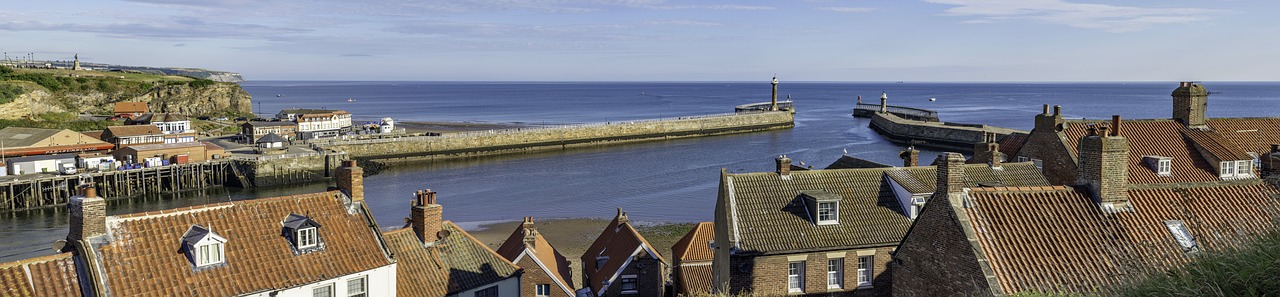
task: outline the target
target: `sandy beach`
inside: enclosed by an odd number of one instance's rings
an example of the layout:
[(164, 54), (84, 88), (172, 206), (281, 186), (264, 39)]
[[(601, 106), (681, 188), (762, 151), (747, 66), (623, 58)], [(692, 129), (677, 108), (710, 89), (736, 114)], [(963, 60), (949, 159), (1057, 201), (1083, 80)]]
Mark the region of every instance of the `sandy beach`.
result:
[[(536, 228), (558, 251), (571, 261), (572, 274), (575, 287), (582, 287), (580, 257), (610, 221), (601, 219), (556, 219), (542, 220), (535, 218)], [(670, 261), (671, 246), (696, 225), (692, 223), (654, 223), (636, 222), (637, 229), (657, 250), (663, 257)], [(472, 235), (491, 248), (496, 250), (502, 243), (517, 227), (520, 221), (512, 221), (480, 225), (479, 229), (467, 231)]]

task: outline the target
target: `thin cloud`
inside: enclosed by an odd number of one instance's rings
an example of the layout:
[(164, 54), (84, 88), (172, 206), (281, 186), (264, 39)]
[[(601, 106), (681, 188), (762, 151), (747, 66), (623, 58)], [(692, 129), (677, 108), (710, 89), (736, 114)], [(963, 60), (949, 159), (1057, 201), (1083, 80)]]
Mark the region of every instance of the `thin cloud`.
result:
[(820, 7), (819, 10), (834, 12), (845, 13), (863, 13), (872, 12), (876, 10), (875, 8), (861, 7)]
[(304, 33), (312, 31), (308, 29), (286, 28), (252, 24), (214, 23), (194, 18), (174, 18), (169, 20), (141, 23), (82, 24), (74, 23), (51, 23), (39, 21), (16, 21), (0, 22), (0, 30), (9, 31), (58, 31), (84, 33), (92, 33), (108, 36), (138, 39), (153, 39), (184, 40), (206, 38), (245, 39), (265, 39), (269, 40), (282, 38), (287, 35)]
[(776, 10), (776, 7), (766, 6), (746, 5), (728, 4), (721, 4), (717, 5), (651, 5), (639, 6), (644, 8), (664, 10), (728, 10), (751, 11)]
[(701, 21), (691, 20), (657, 20), (644, 23), (650, 25), (656, 25), (679, 26), (720, 26), (725, 25), (721, 23)]
[(1114, 32), (1137, 31), (1157, 25), (1194, 23), (1209, 20), (1211, 15), (1223, 13), (1217, 10), (1194, 8), (1157, 8), (1069, 2), (1061, 0), (925, 0), (925, 2), (957, 6), (946, 10), (944, 15), (976, 18), (963, 23), (992, 23), (1011, 20), (1027, 19), (1079, 28), (1098, 29)]

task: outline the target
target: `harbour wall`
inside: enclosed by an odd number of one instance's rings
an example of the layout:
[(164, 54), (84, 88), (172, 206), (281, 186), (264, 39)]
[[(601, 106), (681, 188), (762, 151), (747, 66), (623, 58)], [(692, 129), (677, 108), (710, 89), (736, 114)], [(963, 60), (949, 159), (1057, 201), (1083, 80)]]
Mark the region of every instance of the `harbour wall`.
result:
[(892, 114), (882, 113), (875, 113), (871, 118), (870, 127), (889, 140), (896, 143), (967, 152), (973, 151), (973, 144), (984, 141), (984, 134), (991, 133), (996, 135), (997, 139), (1015, 133), (1028, 133), (1028, 131), (976, 124), (968, 124), (912, 120), (902, 118)]
[(268, 155), (252, 159), (242, 159), (236, 160), (237, 169), (241, 171), (245, 179), (237, 181), (237, 185), (244, 188), (253, 187), (262, 187), (323, 180), (333, 176), (334, 171), (340, 166), (342, 161), (348, 159), (348, 154), (341, 152), (329, 152), (325, 153), (315, 153)]
[(625, 142), (657, 140), (759, 131), (794, 127), (794, 115), (786, 111), (756, 112), (649, 120), (626, 121), (566, 126), (530, 128), (469, 132), (436, 136), (425, 136), (379, 139), (336, 141), (317, 144), (329, 150), (347, 152), (352, 159), (375, 160), (386, 162), (404, 162), (519, 152), (532, 150), (559, 149), (577, 146), (591, 146)]

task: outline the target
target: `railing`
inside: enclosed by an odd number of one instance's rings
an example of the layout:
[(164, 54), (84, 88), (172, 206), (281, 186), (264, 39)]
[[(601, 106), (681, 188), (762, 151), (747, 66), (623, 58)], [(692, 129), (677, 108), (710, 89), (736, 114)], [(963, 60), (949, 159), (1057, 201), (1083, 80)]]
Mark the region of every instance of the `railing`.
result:
[[(938, 112), (924, 109), (900, 106), (888, 105), (886, 108), (888, 112), (896, 114), (902, 114), (924, 118), (938, 118)], [(855, 109), (861, 110), (878, 111), (880, 110), (880, 104), (858, 103)]]
[(321, 156), (325, 154), (318, 152), (306, 152), (304, 153), (294, 153), (280, 154), (264, 155), (260, 155), (256, 157), (244, 158), (243, 159), (262, 161), (283, 159), (303, 157), (314, 156)]
[(676, 121), (738, 116), (747, 113), (724, 113), (720, 114), (675, 117), (622, 121), (616, 121), (575, 124), (551, 125), (491, 130), (461, 132), (438, 135), (416, 136), (385, 137), (369, 139), (352, 139), (348, 140), (338, 139), (322, 139), (310, 140), (309, 143), (315, 145), (351, 145), (368, 144), (435, 139), (460, 138), (490, 135), (517, 133), (526, 133), (532, 131), (567, 130), (591, 127), (597, 127), (615, 125)]

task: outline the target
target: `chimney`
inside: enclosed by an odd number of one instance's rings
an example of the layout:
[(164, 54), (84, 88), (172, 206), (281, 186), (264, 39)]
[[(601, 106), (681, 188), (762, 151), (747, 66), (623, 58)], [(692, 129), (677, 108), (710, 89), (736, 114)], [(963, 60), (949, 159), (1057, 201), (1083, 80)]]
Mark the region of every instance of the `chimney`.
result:
[(1264, 154), (1259, 158), (1261, 162), (1262, 172), (1265, 174), (1273, 174), (1280, 173), (1280, 150), (1280, 144), (1271, 144), (1271, 149), (1269, 153)]
[(992, 168), (1000, 168), (1002, 156), (999, 150), (999, 146), (996, 142), (996, 134), (992, 133), (984, 133), (984, 137), (983, 141), (975, 144), (973, 154), (974, 161), (991, 165)]
[(415, 192), (415, 199), (412, 204), (411, 215), (411, 224), (414, 231), (424, 243), (432, 243), (439, 239), (438, 235), (442, 228), (442, 206), (437, 203), (436, 196), (436, 192), (428, 190), (419, 190)]
[[(1102, 126), (1089, 128), (1089, 133), (1081, 138), (1078, 145), (1079, 162), (1077, 183), (1082, 186), (1087, 186), (1095, 200), (1105, 212), (1115, 212), (1132, 210), (1127, 193), (1128, 181), (1128, 168), (1130, 148), (1127, 139), (1114, 133), (1108, 134), (1108, 130), (1117, 130)], [(1113, 121), (1119, 121), (1118, 117), (1113, 117)]]
[(950, 152), (939, 154), (935, 162), (937, 164), (937, 172), (936, 176), (937, 182), (935, 193), (945, 194), (958, 193), (962, 193), (966, 186), (964, 168), (963, 168), (965, 160), (962, 154)]
[(776, 160), (776, 173), (785, 178), (788, 178), (790, 174), (791, 164), (791, 159), (784, 155), (780, 155)]
[(1061, 131), (1061, 126), (1064, 121), (1061, 114), (1061, 106), (1055, 105), (1051, 114), (1049, 111), (1049, 105), (1045, 104), (1043, 113), (1035, 116), (1035, 130), (1040, 130), (1055, 133)]
[(345, 194), (349, 196), (354, 201), (364, 201), (363, 180), (363, 169), (357, 165), (356, 160), (345, 160), (336, 172), (336, 180), (338, 188)]
[(914, 150), (914, 146), (909, 146), (908, 148), (900, 152), (899, 156), (903, 161), (903, 167), (911, 167), (918, 166), (919, 162), (919, 151), (915, 149)]
[(530, 217), (525, 217), (522, 223), (523, 232), (524, 232), (523, 242), (527, 245), (531, 246), (535, 245), (536, 237), (536, 228), (534, 227), (533, 216), (528, 216)]
[(1192, 82), (1181, 82), (1178, 88), (1172, 92), (1173, 102), (1173, 118), (1187, 126), (1192, 128), (1205, 127), (1207, 100), (1209, 93), (1202, 85)]
[(1121, 119), (1120, 115), (1113, 115), (1112, 118), (1111, 127), (1110, 131), (1112, 132), (1108, 136), (1116, 137), (1114, 136), (1119, 136), (1121, 125)]
[(618, 221), (619, 226), (621, 225), (629, 222), (627, 215), (621, 208), (617, 208), (617, 213), (615, 219), (617, 221)]
[(77, 185), (77, 195), (70, 198), (67, 204), (70, 214), (70, 229), (67, 238), (68, 241), (74, 243), (87, 240), (89, 238), (106, 234), (105, 210), (106, 204), (105, 200), (97, 195), (94, 182)]

